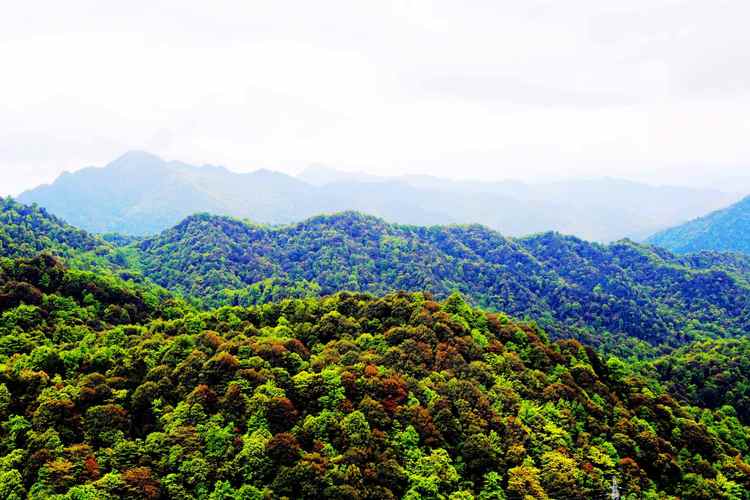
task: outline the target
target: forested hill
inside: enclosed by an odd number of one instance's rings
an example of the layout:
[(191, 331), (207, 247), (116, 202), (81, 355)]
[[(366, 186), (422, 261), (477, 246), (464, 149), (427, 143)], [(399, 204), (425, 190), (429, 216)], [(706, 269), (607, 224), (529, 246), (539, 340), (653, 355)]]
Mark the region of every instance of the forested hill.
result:
[(719, 409), (731, 406), (730, 412), (735, 413), (745, 425), (750, 425), (750, 338), (745, 337), (737, 339), (721, 339), (692, 343), (660, 359), (654, 364), (656, 377), (661, 379), (667, 388), (673, 393), (695, 405), (715, 409)]
[(537, 320), (554, 333), (582, 336), (595, 331), (594, 342), (619, 334), (655, 345), (680, 345), (693, 338), (739, 334), (750, 332), (750, 292), (747, 259), (713, 254), (679, 257), (659, 249), (626, 241), (605, 246), (551, 233), (511, 240), (482, 226), (448, 226), (420, 227), (389, 224), (376, 218), (350, 212), (313, 218), (301, 223), (277, 228), (253, 225), (230, 218), (205, 215), (192, 216), (159, 236), (144, 240), (138, 247), (144, 273), (163, 286), (207, 299), (208, 303), (252, 303), (289, 294), (299, 296), (343, 290), (364, 291), (380, 294), (393, 290), (429, 290), (440, 298), (458, 290), (478, 305)]
[(473, 309), (455, 295), (440, 303), (423, 294), (392, 294), (379, 298), (346, 292), (322, 299), (297, 299), (250, 307), (229, 307), (203, 312), (116, 278), (67, 269), (50, 256), (31, 260), (0, 260), (0, 499), (271, 499), (514, 499), (605, 498), (615, 477), (624, 498), (745, 500), (750, 489), (749, 433), (731, 412), (685, 406), (666, 393), (656, 381), (644, 378), (618, 359), (603, 359), (574, 340), (551, 341), (535, 326)]
[(276, 227), (254, 225), (226, 217), (195, 215), (156, 237), (132, 242), (115, 236), (107, 237), (112, 243), (75, 228), (35, 206), (26, 206), (5, 198), (0, 215), (0, 256), (31, 256), (43, 251), (61, 256), (77, 268), (114, 270), (121, 276), (139, 281), (141, 275), (206, 305), (262, 303), (287, 297), (312, 297), (347, 290), (382, 294), (397, 290), (429, 291), (442, 298), (457, 290), (479, 306), (536, 320), (553, 334), (584, 339), (593, 346), (601, 344), (622, 354), (653, 355), (653, 346), (676, 347), (694, 339), (724, 337), (750, 332), (750, 258), (735, 254), (705, 253), (677, 256), (666, 251), (625, 241), (605, 246), (551, 233), (512, 240), (482, 226), (443, 226), (425, 227), (396, 225), (353, 212), (316, 217), (295, 225)]
[(649, 242), (666, 248), (679, 253), (696, 252), (704, 250), (727, 251), (741, 252), (745, 254), (750, 254), (750, 196), (727, 208), (709, 214), (676, 227), (660, 232), (649, 238)]
[(0, 198), (0, 256), (13, 257), (32, 256), (42, 251), (50, 251), (62, 256), (69, 257), (85, 252), (98, 251), (105, 252), (110, 249), (106, 242), (82, 230), (69, 225), (64, 221), (35, 205), (25, 205), (17, 202), (10, 198)]
[(19, 203), (11, 198), (0, 198), (0, 257), (32, 257), (44, 252), (64, 258), (67, 263), (79, 269), (116, 271), (123, 277), (137, 278), (139, 273), (133, 267), (134, 262), (129, 259), (126, 251), (121, 247), (134, 240), (113, 235), (103, 237), (91, 234), (71, 225), (37, 205), (27, 205)]

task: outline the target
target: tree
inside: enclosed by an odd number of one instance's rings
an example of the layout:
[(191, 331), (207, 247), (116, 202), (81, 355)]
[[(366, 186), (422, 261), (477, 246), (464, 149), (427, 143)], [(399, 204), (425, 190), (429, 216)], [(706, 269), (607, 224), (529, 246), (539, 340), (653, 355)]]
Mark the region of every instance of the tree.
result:
[(510, 469), (508, 472), (508, 480), (507, 491), (523, 498), (533, 498), (543, 500), (549, 499), (541, 485), (539, 475), (539, 469), (530, 465), (525, 464)]

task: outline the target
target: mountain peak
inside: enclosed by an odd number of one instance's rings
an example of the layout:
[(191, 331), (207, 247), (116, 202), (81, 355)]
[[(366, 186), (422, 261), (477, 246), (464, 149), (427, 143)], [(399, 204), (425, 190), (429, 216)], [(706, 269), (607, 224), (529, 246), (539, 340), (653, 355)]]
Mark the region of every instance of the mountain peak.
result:
[(93, 232), (121, 232), (133, 235), (151, 234), (170, 227), (191, 213), (208, 212), (271, 224), (286, 224), (300, 221), (317, 214), (355, 210), (373, 214), (391, 222), (422, 225), (480, 223), (512, 237), (551, 229), (589, 239), (605, 242), (628, 236), (639, 240), (657, 231), (736, 201), (716, 192), (698, 192), (677, 188), (663, 192), (641, 184), (624, 185), (608, 179), (583, 182), (535, 184), (460, 181), (427, 176), (378, 176), (350, 170), (344, 171), (315, 163), (296, 176), (266, 169), (239, 173), (216, 166), (197, 166), (161, 157), (146, 151), (132, 149), (104, 167), (83, 168), (61, 177), (50, 186), (39, 187), (21, 194), (18, 199), (27, 203), (36, 202), (77, 226)]
[(130, 165), (138, 163), (164, 163), (163, 159), (156, 155), (145, 151), (137, 150), (131, 150), (126, 152), (107, 165), (109, 166), (126, 165)]
[(261, 168), (252, 172), (252, 174), (259, 176), (269, 176), (267, 177), (276, 176), (284, 176), (285, 174), (265, 168)]

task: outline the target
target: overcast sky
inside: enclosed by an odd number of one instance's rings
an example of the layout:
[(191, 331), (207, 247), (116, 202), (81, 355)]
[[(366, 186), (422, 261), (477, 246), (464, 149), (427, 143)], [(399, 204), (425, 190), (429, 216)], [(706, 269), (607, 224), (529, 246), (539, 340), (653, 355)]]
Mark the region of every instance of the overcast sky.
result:
[(665, 183), (739, 187), (732, 177), (750, 178), (750, 100), (750, 1), (611, 0), (329, 1), (126, 1), (3, 1), (0, 30), (0, 194), (12, 194), (55, 178), (61, 171), (106, 163), (128, 150), (141, 149), (188, 162), (222, 164), (237, 172), (268, 168), (293, 173), (312, 163), (380, 174), (423, 173), (457, 178), (528, 179), (607, 175)]

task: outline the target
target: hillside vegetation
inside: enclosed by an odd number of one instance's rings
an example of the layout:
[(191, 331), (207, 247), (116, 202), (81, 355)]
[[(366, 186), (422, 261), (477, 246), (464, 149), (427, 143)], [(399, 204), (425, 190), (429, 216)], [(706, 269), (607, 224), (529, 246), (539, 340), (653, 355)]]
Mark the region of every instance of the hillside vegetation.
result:
[(35, 205), (25, 205), (17, 202), (11, 198), (0, 198), (0, 256), (11, 257), (28, 257), (33, 256), (43, 251), (51, 252), (70, 259), (74, 259), (88, 253), (99, 255), (106, 254), (112, 249), (106, 242), (82, 230), (69, 225), (65, 222), (42, 208)]
[(655, 364), (657, 376), (670, 391), (693, 404), (714, 409), (731, 406), (741, 421), (746, 425), (750, 424), (750, 339), (745, 337), (738, 339), (726, 339), (697, 342), (680, 349), (658, 360)]
[(138, 258), (124, 246), (136, 244), (139, 239), (112, 234), (100, 236), (91, 234), (75, 227), (36, 205), (24, 205), (10, 198), (0, 198), (0, 257), (33, 257), (43, 253), (60, 257), (73, 267), (85, 270), (111, 272), (125, 279), (139, 282), (144, 280), (137, 268)]
[(698, 252), (706, 250), (739, 252), (750, 255), (750, 196), (739, 202), (727, 208), (713, 212), (708, 215), (658, 233), (649, 238), (650, 243), (664, 247), (678, 253)]
[(258, 226), (229, 218), (204, 215), (193, 216), (160, 235), (143, 241), (136, 247), (144, 274), (164, 287), (202, 298), (209, 304), (250, 304), (290, 296), (302, 297), (347, 290), (381, 294), (396, 290), (429, 291), (441, 299), (458, 290), (478, 306), (536, 320), (555, 335), (578, 337), (632, 353), (646, 352), (645, 343), (652, 346), (679, 346), (693, 339), (740, 335), (750, 330), (750, 288), (748, 284), (748, 258), (707, 253), (682, 258), (658, 249), (625, 241), (605, 246), (551, 233), (512, 240), (482, 226), (441, 226), (427, 227), (392, 225), (373, 217), (350, 213), (316, 217), (295, 225), (278, 227)]
[(0, 497), (11, 499), (161, 499), (362, 498), (502, 499), (605, 498), (615, 476), (624, 498), (747, 499), (750, 483), (748, 431), (730, 411), (703, 410), (681, 404), (615, 358), (606, 361), (574, 340), (549, 341), (537, 326), (471, 308), (456, 295), (438, 303), (426, 294), (390, 294), (380, 298), (345, 292), (321, 299), (293, 299), (252, 307), (229, 307), (200, 312), (155, 290), (105, 276), (67, 269), (50, 256), (31, 260), (3, 260), (0, 275)]
[(316, 297), (345, 290), (381, 294), (399, 290), (427, 291), (442, 299), (457, 290), (480, 307), (534, 320), (556, 337), (576, 338), (618, 354), (651, 357), (694, 340), (730, 337), (746, 333), (750, 322), (750, 258), (735, 254), (703, 253), (677, 256), (660, 249), (624, 241), (604, 246), (550, 232), (520, 239), (510, 239), (482, 226), (402, 226), (352, 212), (316, 217), (294, 225), (274, 227), (254, 225), (231, 218), (206, 215), (192, 216), (156, 237), (142, 239), (109, 234), (101, 238), (76, 229), (36, 206), (28, 206), (6, 199), (0, 209), (0, 256), (32, 256), (42, 251), (62, 257), (75, 268), (108, 271), (128, 280), (142, 283), (146, 278), (204, 307), (259, 304), (291, 297)]

